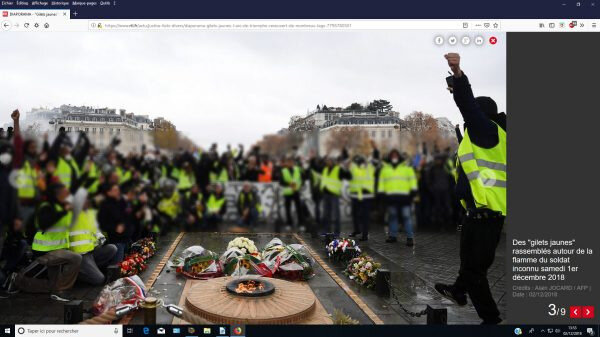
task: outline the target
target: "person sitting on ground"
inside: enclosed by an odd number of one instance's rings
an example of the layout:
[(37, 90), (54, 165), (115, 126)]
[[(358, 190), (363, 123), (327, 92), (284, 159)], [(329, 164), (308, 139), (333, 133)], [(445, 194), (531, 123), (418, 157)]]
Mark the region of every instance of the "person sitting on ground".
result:
[(170, 230), (179, 227), (178, 221), (177, 221), (181, 212), (181, 202), (180, 195), (177, 190), (175, 181), (171, 179), (165, 179), (161, 184), (161, 188), (160, 199), (157, 205), (158, 218), (160, 225), (159, 225), (162, 235), (166, 234)]
[(227, 204), (226, 199), (224, 194), (224, 190), (222, 184), (217, 183), (212, 187), (212, 191), (208, 196), (206, 204), (206, 219), (207, 225), (209, 229), (216, 229), (218, 225), (222, 223), (224, 216), (227, 210)]
[[(82, 262), (78, 277), (79, 280), (92, 285), (97, 286), (104, 284), (106, 280), (105, 274), (101, 270), (113, 262), (118, 250), (117, 246), (113, 244), (103, 244), (106, 240), (98, 228), (96, 217), (96, 210), (91, 208), (89, 200), (85, 200), (82, 211), (78, 214), (77, 220), (70, 230), (69, 237), (69, 250), (82, 255)], [(75, 196), (78, 197), (79, 193)]]
[(238, 213), (240, 217), (238, 222), (240, 226), (246, 226), (250, 227), (254, 225), (257, 221), (259, 216), (261, 205), (260, 198), (253, 187), (250, 182), (246, 181), (243, 185), (243, 187), (238, 196), (237, 201), (237, 207)]
[(191, 186), (190, 190), (185, 193), (183, 197), (182, 204), (182, 217), (185, 224), (185, 231), (196, 231), (200, 229), (202, 224), (203, 218), (204, 209), (205, 209), (204, 203), (203, 196), (198, 185), (196, 184)]
[(113, 261), (117, 263), (123, 260), (128, 246), (131, 240), (132, 230), (128, 228), (126, 218), (126, 206), (124, 201), (121, 197), (120, 189), (118, 185), (113, 183), (107, 189), (104, 193), (106, 198), (102, 201), (98, 214), (98, 220), (101, 230), (107, 233), (108, 239), (108, 243), (113, 244), (118, 248)]
[(41, 204), (36, 212), (34, 224), (38, 230), (34, 237), (32, 247), (36, 260), (17, 275), (16, 283), (21, 291), (36, 293), (50, 292), (53, 300), (64, 302), (70, 301), (65, 297), (64, 291), (70, 289), (76, 281), (82, 261), (81, 255), (68, 250), (69, 246), (69, 229), (73, 216), (69, 190), (63, 183), (56, 183), (49, 187), (48, 196), (48, 201)]

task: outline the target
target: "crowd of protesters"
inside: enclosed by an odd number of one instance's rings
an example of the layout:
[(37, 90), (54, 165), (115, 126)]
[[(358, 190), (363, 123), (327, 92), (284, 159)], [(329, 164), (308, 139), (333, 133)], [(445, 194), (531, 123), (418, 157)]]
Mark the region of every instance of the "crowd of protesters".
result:
[[(0, 228), (2, 249), (0, 279), (4, 294), (15, 292), (14, 283), (21, 283), (20, 290), (52, 293), (53, 299), (66, 300), (62, 291), (71, 287), (77, 279), (95, 285), (106, 282), (105, 268), (122, 260), (132, 242), (150, 235), (160, 235), (170, 231), (218, 231), (227, 211), (227, 203), (224, 190), (230, 181), (244, 181), (243, 186), (235, 201), (238, 225), (252, 228), (259, 221), (262, 208), (260, 197), (252, 183), (279, 182), (285, 213), (283, 230), (307, 231), (314, 235), (328, 233), (341, 234), (340, 203), (344, 182), (348, 184), (354, 229), (351, 235), (367, 241), (371, 219), (379, 214), (389, 227), (387, 242), (396, 243), (400, 219), (406, 233), (407, 245), (413, 246), (413, 217), (419, 224), (456, 225), (456, 203), (452, 196), (452, 172), (454, 165), (449, 151), (412, 158), (394, 149), (382, 157), (375, 147), (371, 156), (351, 155), (345, 150), (338, 156), (304, 158), (294, 155), (273, 159), (256, 147), (245, 153), (243, 146), (219, 153), (215, 144), (207, 151), (179, 151), (168, 154), (157, 149), (142, 148), (140, 153), (123, 155), (117, 151), (119, 142), (116, 137), (108, 147), (99, 151), (88, 139), (85, 133), (68, 133), (61, 129), (51, 143), (44, 137), (43, 142), (25, 137), (19, 126), (20, 115), (17, 109), (11, 115), (14, 126), (0, 135)], [(313, 203), (312, 217), (300, 190), (306, 185)], [(57, 273), (52, 270), (54, 266), (60, 266)], [(276, 225), (276, 232), (283, 228)]]

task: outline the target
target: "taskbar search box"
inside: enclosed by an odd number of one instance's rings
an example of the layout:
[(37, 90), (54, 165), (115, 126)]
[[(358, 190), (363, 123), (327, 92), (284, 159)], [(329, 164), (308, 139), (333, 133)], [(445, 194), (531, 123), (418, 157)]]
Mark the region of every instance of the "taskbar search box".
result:
[(14, 330), (14, 336), (19, 337), (122, 337), (122, 325), (60, 325), (48, 324), (46, 325), (15, 325)]

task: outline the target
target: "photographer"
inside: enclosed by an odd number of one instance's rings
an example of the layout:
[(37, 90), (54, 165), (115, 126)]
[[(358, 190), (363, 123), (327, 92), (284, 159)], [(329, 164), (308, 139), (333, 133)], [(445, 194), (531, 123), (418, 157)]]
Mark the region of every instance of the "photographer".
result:
[(497, 324), (501, 322), (500, 314), (491, 293), (487, 278), (487, 271), (494, 261), (496, 248), (500, 239), (502, 228), (506, 214), (506, 130), (505, 115), (498, 114), (496, 103), (489, 97), (474, 97), (468, 78), (460, 69), (460, 56), (455, 53), (448, 53), (445, 57), (453, 73), (452, 81), (452, 90), (455, 102), (463, 117), (465, 124), (464, 136), (459, 143), (456, 193), (467, 213), (466, 220), (461, 233), (460, 254), (461, 262), (458, 276), (453, 286), (439, 283), (435, 285), (436, 290), (445, 297), (460, 305), (467, 305), (467, 293), (484, 324)]
[[(80, 254), (69, 251), (69, 228), (73, 215), (70, 194), (68, 188), (59, 182), (49, 187), (48, 201), (41, 204), (36, 212), (35, 219), (35, 226), (37, 230), (33, 240), (32, 249), (37, 259), (31, 265), (20, 272), (17, 278), (17, 284), (21, 290), (34, 293), (50, 292), (52, 299), (63, 302), (69, 301), (62, 292), (73, 287), (79, 272), (82, 259)], [(42, 274), (43, 266), (47, 267), (47, 272)]]

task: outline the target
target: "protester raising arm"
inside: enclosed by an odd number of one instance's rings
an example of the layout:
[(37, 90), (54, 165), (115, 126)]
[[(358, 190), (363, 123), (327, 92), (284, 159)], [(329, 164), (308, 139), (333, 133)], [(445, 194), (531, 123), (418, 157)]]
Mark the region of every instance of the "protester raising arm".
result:
[(445, 57), (453, 74), (453, 96), (457, 106), (462, 114), (466, 127), (473, 142), (477, 145), (486, 148), (494, 147), (498, 142), (497, 128), (490, 118), (490, 115), (497, 114), (497, 108), (495, 103), (488, 97), (479, 97), (476, 99), (473, 94), (469, 80), (460, 67), (460, 55), (457, 53), (447, 53)]
[(14, 131), (13, 142), (14, 149), (13, 164), (13, 168), (19, 168), (23, 165), (24, 157), (24, 142), (22, 136), (20, 132), (20, 113), (18, 109), (12, 112), (11, 117), (13, 120)]
[(88, 155), (90, 147), (90, 142), (87, 136), (84, 132), (80, 132), (77, 140), (76, 145), (72, 152), (72, 155), (80, 169), (84, 169), (84, 162)]

